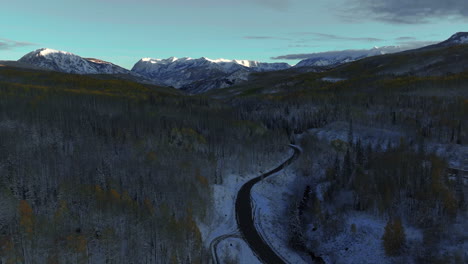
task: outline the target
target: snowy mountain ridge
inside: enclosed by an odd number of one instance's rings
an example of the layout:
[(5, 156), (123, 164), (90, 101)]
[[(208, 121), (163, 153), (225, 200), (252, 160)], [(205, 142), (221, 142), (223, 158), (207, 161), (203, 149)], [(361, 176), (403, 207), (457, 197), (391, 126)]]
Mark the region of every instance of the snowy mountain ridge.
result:
[(447, 41), (451, 42), (455, 44), (467, 44), (468, 42), (468, 32), (458, 32), (450, 37)]
[(72, 53), (46, 48), (41, 48), (25, 55), (17, 61), (19, 62), (26, 63), (43, 69), (76, 74), (131, 74), (131, 72), (121, 67), (108, 62), (96, 59), (86, 59)]
[[(265, 63), (256, 61), (246, 60), (211, 59), (204, 57), (196, 59), (187, 57), (181, 58), (171, 57), (166, 59), (143, 58), (134, 65), (132, 71), (154, 81), (154, 82), (178, 88), (183, 88), (188, 85), (196, 83), (200, 86), (200, 82), (205, 82), (207, 86), (211, 88), (215, 83), (221, 87), (225, 87), (230, 86), (241, 81), (247, 80), (248, 75), (253, 72), (259, 72), (283, 70), (292, 67), (286, 63)], [(206, 90), (204, 87), (200, 90)]]
[[(322, 52), (309, 54), (309, 58), (303, 60), (298, 63), (294, 67), (326, 66), (333, 66), (354, 61), (368, 57), (388, 54), (400, 52), (416, 48), (406, 45), (402, 46), (393, 46), (373, 47), (372, 49), (352, 50), (346, 50)], [(460, 32), (456, 33), (446, 40), (437, 44), (424, 47), (422, 48), (433, 47), (443, 47), (464, 44), (468, 44), (468, 32)]]
[(450, 46), (455, 45), (468, 44), (468, 32), (458, 32), (453, 35), (448, 39), (438, 44), (435, 45), (437, 46)]
[[(17, 61), (23, 65), (30, 65), (36, 68), (75, 74), (116, 74), (129, 75), (136, 81), (174, 87), (192, 93), (198, 93), (213, 89), (229, 87), (248, 80), (251, 73), (286, 70), (293, 67), (286, 63), (268, 63), (249, 60), (227, 59), (212, 59), (204, 57), (198, 58), (182, 57), (184, 58), (170, 57), (165, 59), (145, 58), (140, 59), (133, 67), (131, 71), (111, 63), (93, 58), (84, 58), (69, 52), (43, 48), (28, 53)], [(309, 67), (327, 68), (321, 66), (335, 66), (369, 57), (399, 52), (412, 49), (408, 46), (383, 46), (370, 49), (330, 51), (307, 54), (297, 54), (281, 56), (276, 58), (291, 59), (291, 55), (300, 58), (306, 58), (295, 65), (294, 68)], [(437, 44), (424, 47), (429, 48), (445, 47), (455, 45), (468, 44), (468, 32), (458, 32), (446, 40)]]
[(325, 66), (337, 65), (350, 62), (364, 58), (374, 56), (381, 55), (398, 52), (405, 50), (406, 49), (399, 46), (386, 46), (382, 47), (373, 47), (372, 49), (354, 50), (330, 51), (310, 54), (310, 58), (304, 59), (294, 66), (295, 67)]

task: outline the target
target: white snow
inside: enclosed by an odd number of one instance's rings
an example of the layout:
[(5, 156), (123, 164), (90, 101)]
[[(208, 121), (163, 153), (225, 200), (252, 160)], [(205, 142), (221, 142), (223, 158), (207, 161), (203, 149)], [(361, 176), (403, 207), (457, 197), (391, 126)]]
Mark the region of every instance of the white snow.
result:
[(261, 264), (257, 257), (253, 254), (248, 245), (242, 239), (238, 238), (228, 238), (219, 243), (217, 250), (218, 256), (220, 263), (224, 263), (228, 261), (228, 259), (232, 263), (242, 263), (257, 264)]
[(404, 51), (416, 47), (402, 46), (385, 46), (381, 47), (374, 47), (370, 49), (354, 49), (322, 52), (307, 54), (308, 58), (301, 61), (293, 67), (318, 66), (325, 66), (336, 65), (354, 61), (357, 60), (368, 57), (393, 53)]
[(261, 181), (252, 189), (252, 197), (255, 202), (255, 223), (257, 228), (260, 232), (265, 241), (267, 241), (277, 253), (280, 256), (288, 263), (309, 263), (310, 259), (305, 255), (290, 249), (287, 244), (288, 238), (289, 212), (288, 214), (289, 204), (295, 195), (295, 190), (290, 187), (294, 185), (297, 178), (286, 170)]
[(42, 48), (29, 53), (17, 61), (36, 66), (44, 69), (69, 73), (82, 74), (130, 74), (131, 72), (119, 66), (99, 60), (99, 62), (95, 59), (85, 59), (69, 52), (54, 50), (55, 49)]
[(47, 56), (47, 55), (59, 53), (59, 54), (72, 55), (71, 53), (63, 51), (56, 50), (47, 48), (42, 48), (44, 49), (40, 49), (40, 50), (37, 54), (36, 56)]
[(144, 58), (135, 64), (132, 71), (153, 80), (156, 83), (181, 88), (187, 85), (198, 82), (207, 82), (198, 90), (207, 90), (213, 88), (221, 88), (243, 81), (247, 80), (248, 75), (252, 72), (274, 71), (286, 69), (292, 67), (288, 64), (284, 63), (263, 63), (255, 61), (243, 60), (213, 59), (202, 57), (197, 59), (187, 58), (180, 58), (173, 57), (166, 59), (162, 59)]
[[(221, 236), (228, 235), (240, 236), (237, 226), (235, 212), (235, 200), (238, 192), (242, 185), (255, 176), (243, 177), (231, 174), (224, 178), (223, 183), (212, 186), (213, 190), (213, 199), (214, 203), (212, 211), (213, 215), (209, 224), (203, 223), (198, 223), (199, 228), (206, 248), (209, 248), (211, 253), (210, 245), (212, 241)], [(215, 250), (217, 250), (218, 258), (221, 261), (226, 258), (238, 260), (236, 263), (260, 263), (257, 258), (248, 246), (242, 239), (234, 237), (230, 237), (221, 240)]]
[(347, 80), (343, 78), (329, 77), (323, 77), (322, 80), (325, 81), (334, 83), (337, 82)]
[[(354, 141), (355, 141), (359, 138), (364, 146), (370, 144), (375, 148), (377, 146), (384, 150), (388, 145), (397, 146), (402, 138), (408, 139), (408, 137), (402, 132), (395, 130), (376, 128), (361, 126), (355, 124), (353, 129)], [(435, 154), (446, 159), (450, 167), (463, 169), (468, 164), (467, 161), (468, 146), (456, 144), (443, 144), (431, 142), (425, 142), (427, 152)], [(328, 141), (330, 142), (337, 139), (345, 142), (347, 141), (349, 124), (343, 122), (335, 122), (321, 128), (315, 129), (310, 129), (307, 133), (314, 135), (319, 139)]]
[(450, 37), (447, 41), (450, 43), (460, 44), (464, 44), (468, 43), (468, 32), (458, 32)]
[[(388, 258), (385, 254), (382, 244), (382, 238), (385, 228), (386, 222), (383, 220), (364, 213), (353, 212), (343, 216), (344, 224), (344, 231), (339, 233), (338, 235), (329, 239), (322, 239), (325, 237), (320, 228), (313, 232), (311, 227), (307, 233), (310, 239), (319, 240), (315, 249), (316, 254), (321, 255), (327, 263), (337, 263), (356, 264), (393, 263), (398, 259), (392, 258)], [(422, 242), (423, 236), (421, 230), (416, 229), (405, 225), (405, 230), (407, 245), (414, 247)], [(356, 230), (355, 234), (351, 231), (351, 227), (354, 223)]]
[(227, 234), (235, 233), (237, 230), (237, 226), (235, 214), (235, 201), (237, 193), (240, 188), (248, 179), (237, 175), (229, 175), (222, 180), (224, 181), (222, 185), (217, 184), (212, 186), (213, 190), (213, 200), (214, 204), (212, 220), (209, 226), (203, 223), (199, 224), (203, 239), (208, 247), (211, 241), (217, 237)]
[[(239, 236), (235, 214), (235, 201), (237, 193), (243, 184), (259, 175), (249, 175), (244, 177), (233, 174), (223, 176), (223, 184), (212, 185), (213, 191), (213, 204), (211, 220), (209, 224), (198, 221), (198, 225), (205, 245), (208, 249), (212, 241), (221, 236), (228, 235)], [(270, 176), (275, 177), (277, 181), (266, 179), (256, 184), (252, 190), (252, 197), (257, 205), (255, 210), (260, 210), (261, 213), (256, 215), (261, 222), (255, 223), (263, 234), (266, 230), (278, 229), (284, 217), (280, 214), (284, 204), (278, 204), (277, 208), (274, 203), (285, 203), (287, 200), (287, 188), (286, 183), (294, 179), (291, 177), (285, 177), (280, 174)], [(229, 254), (238, 256), (241, 261), (235, 263), (258, 263), (257, 259), (246, 243), (239, 238), (234, 237), (230, 237), (220, 241), (217, 247), (218, 258), (221, 260)], [(286, 258), (294, 263), (301, 258), (286, 250), (280, 249)], [(263, 202), (263, 199), (270, 200), (275, 193), (284, 193), (283, 199), (275, 201), (271, 204)], [(278, 159), (278, 163), (274, 167), (278, 165), (292, 155), (292, 150), (284, 153), (284, 157)], [(276, 241), (271, 241), (267, 241), (273, 243), (275, 248), (284, 246), (280, 240)], [(270, 219), (272, 224), (266, 222), (265, 218)], [(262, 198), (265, 194), (267, 198)], [(266, 231), (268, 234), (273, 232)], [(278, 219), (278, 221), (272, 219), (274, 218)], [(269, 212), (275, 213), (270, 215)], [(268, 170), (273, 168), (265, 168)], [(232, 242), (233, 246), (230, 246)]]

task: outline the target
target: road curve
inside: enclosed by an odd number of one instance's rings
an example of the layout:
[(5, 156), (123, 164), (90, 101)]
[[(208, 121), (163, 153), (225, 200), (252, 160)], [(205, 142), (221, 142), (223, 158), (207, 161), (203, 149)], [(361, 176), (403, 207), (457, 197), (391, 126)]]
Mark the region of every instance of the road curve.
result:
[(213, 240), (212, 240), (210, 244), (210, 248), (214, 264), (218, 264), (219, 263), (218, 259), (217, 248), (218, 244), (223, 240), (229, 238), (242, 238), (239, 234), (235, 233), (231, 233), (229, 234), (222, 235), (218, 237), (217, 237)]
[(251, 197), (251, 190), (254, 185), (265, 178), (274, 174), (280, 171), (292, 163), (299, 156), (301, 152), (300, 148), (294, 145), (289, 146), (294, 150), (294, 154), (287, 160), (276, 168), (249, 181), (242, 186), (237, 195), (235, 206), (237, 224), (244, 239), (255, 254), (263, 263), (273, 264), (280, 263), (285, 263), (283, 259), (265, 242), (256, 229), (254, 224), (253, 207), (253, 203)]

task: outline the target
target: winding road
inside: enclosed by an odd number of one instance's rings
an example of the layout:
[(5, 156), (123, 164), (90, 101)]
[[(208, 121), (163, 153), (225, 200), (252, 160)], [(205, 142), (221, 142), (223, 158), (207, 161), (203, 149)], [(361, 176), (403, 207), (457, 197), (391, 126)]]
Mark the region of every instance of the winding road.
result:
[[(274, 251), (262, 237), (255, 227), (254, 210), (254, 203), (251, 196), (251, 191), (255, 184), (268, 177), (282, 170), (296, 160), (302, 152), (298, 146), (291, 144), (290, 147), (294, 150), (294, 154), (290, 158), (274, 169), (248, 181), (238, 191), (235, 203), (235, 211), (237, 224), (240, 235), (236, 232), (217, 237), (210, 244), (214, 263), (218, 263), (218, 258), (216, 250), (218, 243), (227, 238), (234, 237), (243, 238), (255, 255), (262, 263), (273, 264), (279, 264), (286, 263), (286, 261)], [(315, 263), (325, 263), (321, 257), (317, 256), (309, 250), (307, 253)]]
[(242, 236), (256, 256), (264, 263), (286, 263), (267, 243), (260, 235), (256, 229), (254, 224), (253, 203), (251, 196), (251, 190), (255, 184), (267, 177), (272, 175), (280, 171), (292, 163), (299, 156), (301, 152), (300, 148), (294, 145), (289, 146), (294, 150), (294, 154), (287, 160), (276, 168), (249, 181), (242, 186), (237, 195), (235, 206), (236, 218), (238, 227)]

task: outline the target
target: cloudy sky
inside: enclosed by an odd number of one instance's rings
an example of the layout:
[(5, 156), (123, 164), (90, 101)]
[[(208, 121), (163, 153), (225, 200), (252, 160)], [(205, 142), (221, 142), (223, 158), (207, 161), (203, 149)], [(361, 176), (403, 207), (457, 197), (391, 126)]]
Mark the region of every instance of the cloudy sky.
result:
[(468, 31), (468, 1), (464, 0), (261, 0), (66, 0), (0, 0), (0, 59), (16, 60), (26, 53), (37, 48), (45, 47), (68, 51), (84, 57), (95, 57), (114, 62), (130, 69), (140, 57), (166, 58), (171, 56), (182, 57), (200, 57), (238, 59), (250, 59), (264, 61), (286, 61), (294, 65), (299, 58), (289, 55), (348, 49), (367, 49), (377, 46), (405, 45), (410, 48), (445, 39), (457, 31)]

